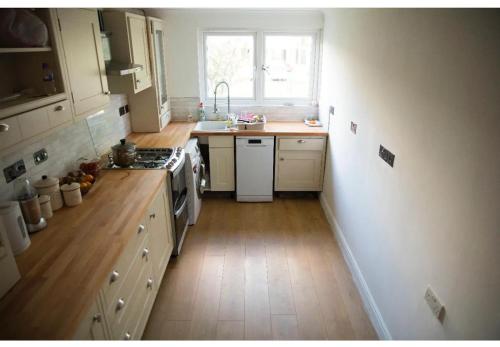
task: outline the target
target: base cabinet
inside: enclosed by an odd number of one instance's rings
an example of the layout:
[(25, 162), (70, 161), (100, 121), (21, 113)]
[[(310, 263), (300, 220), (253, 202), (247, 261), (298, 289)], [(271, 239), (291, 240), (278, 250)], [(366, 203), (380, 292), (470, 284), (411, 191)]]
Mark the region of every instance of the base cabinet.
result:
[(173, 248), (173, 240), (169, 220), (169, 208), (165, 185), (163, 185), (151, 203), (136, 231), (129, 241), (117, 262), (111, 270), (107, 279), (100, 291), (99, 296), (87, 315), (82, 322), (73, 338), (81, 340), (99, 340), (103, 339), (126, 340), (135, 340), (141, 338), (155, 299)]
[(210, 187), (211, 191), (235, 191), (235, 174), (234, 151), (234, 136), (209, 136), (209, 148), (210, 170)]
[(322, 137), (277, 137), (277, 147), (275, 163), (275, 191), (321, 191), (323, 182), (323, 173), (326, 142), (326, 138)]

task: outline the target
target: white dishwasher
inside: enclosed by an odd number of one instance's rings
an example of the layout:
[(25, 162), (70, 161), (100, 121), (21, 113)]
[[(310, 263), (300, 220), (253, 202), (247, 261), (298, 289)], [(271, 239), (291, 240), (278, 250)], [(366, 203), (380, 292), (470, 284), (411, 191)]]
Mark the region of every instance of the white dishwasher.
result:
[(237, 201), (246, 202), (252, 202), (273, 201), (273, 187), (274, 137), (270, 136), (266, 137), (248, 136), (238, 136), (236, 139), (236, 174), (237, 182), (236, 189)]

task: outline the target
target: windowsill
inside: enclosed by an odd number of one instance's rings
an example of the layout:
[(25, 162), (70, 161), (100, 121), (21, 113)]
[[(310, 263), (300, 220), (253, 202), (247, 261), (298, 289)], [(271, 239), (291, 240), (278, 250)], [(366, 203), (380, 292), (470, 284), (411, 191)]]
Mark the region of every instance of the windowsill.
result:
[[(282, 108), (317, 108), (319, 104), (303, 103), (284, 104), (282, 103), (255, 103), (238, 101), (232, 102), (232, 100), (230, 104), (231, 108), (236, 107), (238, 108), (243, 107), (247, 107), (249, 108), (254, 107), (259, 108), (263, 107)], [(223, 98), (220, 103), (218, 98), (217, 104), (218, 108), (227, 108), (227, 104)], [(205, 106), (214, 104), (214, 100), (208, 100), (202, 101)]]

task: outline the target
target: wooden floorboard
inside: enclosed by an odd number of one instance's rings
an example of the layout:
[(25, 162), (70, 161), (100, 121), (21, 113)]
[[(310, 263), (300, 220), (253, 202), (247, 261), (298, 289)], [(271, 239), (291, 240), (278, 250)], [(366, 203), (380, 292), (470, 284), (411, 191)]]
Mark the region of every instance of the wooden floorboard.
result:
[(271, 203), (238, 203), (231, 199), (220, 197), (211, 197), (204, 200), (201, 214), (196, 225), (190, 227), (180, 256), (171, 259), (161, 286), (143, 338), (153, 340), (272, 340), (377, 339), (376, 335), (365, 311), (359, 294), (322, 210), (318, 200), (310, 197), (299, 198), (287, 197), (277, 198)]

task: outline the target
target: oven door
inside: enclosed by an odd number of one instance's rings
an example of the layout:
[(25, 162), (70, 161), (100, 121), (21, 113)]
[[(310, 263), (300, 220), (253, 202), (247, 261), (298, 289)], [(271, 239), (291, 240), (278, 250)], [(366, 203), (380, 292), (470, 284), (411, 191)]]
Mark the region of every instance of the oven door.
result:
[(185, 189), (180, 196), (178, 200), (178, 203), (173, 206), (175, 206), (174, 211), (174, 224), (175, 230), (176, 244), (174, 250), (174, 256), (179, 254), (183, 244), (187, 229), (188, 223), (187, 193), (187, 189)]

